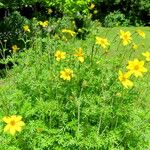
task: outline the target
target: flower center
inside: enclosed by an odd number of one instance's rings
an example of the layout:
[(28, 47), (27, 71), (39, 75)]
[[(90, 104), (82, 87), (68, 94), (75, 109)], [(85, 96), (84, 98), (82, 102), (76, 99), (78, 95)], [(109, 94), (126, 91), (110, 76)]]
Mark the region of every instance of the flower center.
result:
[(11, 126), (15, 126), (16, 124), (16, 123), (13, 119), (10, 123)]
[(62, 54), (58, 54), (58, 58), (62, 58)]
[(122, 81), (126, 81), (126, 80), (125, 76), (122, 76)]
[(65, 72), (66, 77), (67, 76), (68, 76), (72, 75), (68, 72)]
[(139, 70), (139, 65), (135, 65), (134, 70)]
[(106, 42), (103, 40), (101, 41), (102, 45), (106, 45)]
[(128, 35), (124, 35), (124, 39), (127, 40), (129, 39)]

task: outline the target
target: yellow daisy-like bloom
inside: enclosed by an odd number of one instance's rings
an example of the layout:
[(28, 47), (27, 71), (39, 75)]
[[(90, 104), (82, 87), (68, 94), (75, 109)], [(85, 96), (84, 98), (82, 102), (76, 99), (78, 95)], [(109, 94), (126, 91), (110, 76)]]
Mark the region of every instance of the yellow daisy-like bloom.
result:
[(60, 71), (60, 78), (62, 78), (64, 80), (69, 80), (70, 81), (73, 76), (73, 71), (70, 69), (66, 68), (62, 71)]
[(138, 49), (138, 45), (134, 43), (132, 45), (132, 49), (134, 49), (134, 50)]
[(61, 61), (59, 60), (64, 59), (66, 58), (66, 52), (63, 52), (58, 50), (57, 52), (56, 50), (55, 56), (57, 61)]
[(22, 121), (22, 117), (20, 116), (13, 115), (9, 117), (4, 117), (3, 120), (6, 124), (7, 122), (7, 124), (4, 129), (4, 132), (8, 132), (12, 135), (16, 135), (14, 134), (18, 131), (19, 133), (22, 129), (22, 127), (26, 124)]
[(84, 54), (82, 48), (78, 48), (80, 49), (77, 49), (75, 55), (74, 53), (75, 58), (76, 56), (77, 58), (82, 64), (84, 61)]
[(139, 35), (144, 38), (145, 38), (146, 35), (144, 34), (146, 33), (141, 30), (139, 29), (135, 31), (139, 34), (137, 35)]
[(129, 44), (130, 42), (131, 44), (132, 36), (131, 38), (131, 33), (128, 31), (126, 32), (122, 30), (120, 30), (120, 40), (121, 38), (124, 46), (125, 46)]
[(119, 71), (119, 79), (122, 84), (125, 88), (129, 88), (133, 86), (133, 82), (128, 79), (131, 75), (131, 73), (130, 72), (124, 73), (121, 72), (123, 71)]
[(39, 21), (38, 24), (40, 25), (44, 28), (46, 28), (47, 27), (49, 22), (47, 21), (41, 22), (43, 21)]
[(96, 4), (91, 3), (90, 7), (89, 8), (90, 10), (94, 9), (95, 5)]
[(28, 25), (24, 25), (23, 28), (24, 31), (26, 32), (30, 32), (30, 29)]
[(16, 46), (18, 45), (13, 45), (12, 47), (13, 53), (15, 53), (20, 49)]
[(71, 36), (75, 36), (76, 34), (74, 31), (66, 29), (62, 29), (63, 34), (64, 33), (69, 33)]
[(144, 76), (142, 74), (143, 72), (147, 72), (147, 70), (144, 66), (144, 61), (140, 61), (137, 59), (132, 60), (134, 61), (129, 61), (128, 64), (127, 68), (130, 72), (131, 73), (137, 77), (140, 76)]
[(110, 45), (107, 39), (106, 38), (96, 37), (96, 44), (100, 45), (101, 47), (105, 49), (105, 47), (106, 49), (108, 45)]
[(150, 61), (150, 52), (147, 51), (147, 52), (141, 54), (146, 57), (146, 61)]

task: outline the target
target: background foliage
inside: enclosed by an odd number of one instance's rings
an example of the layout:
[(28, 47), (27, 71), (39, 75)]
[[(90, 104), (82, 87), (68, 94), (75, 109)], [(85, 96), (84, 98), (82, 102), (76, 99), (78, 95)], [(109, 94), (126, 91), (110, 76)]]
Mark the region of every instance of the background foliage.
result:
[[(130, 0), (126, 1), (122, 0), (84, 0), (86, 1), (78, 0), (73, 1), (69, 0), (59, 0), (55, 1), (51, 0), (39, 0), (41, 1), (34, 0), (30, 1), (26, 0), (16, 0), (11, 2), (6, 0), (2, 0), (1, 3), (0, 7), (6, 8), (12, 10), (23, 8), (24, 6), (29, 7), (29, 6), (33, 6), (33, 10), (36, 11), (36, 5), (39, 4), (43, 5), (46, 8), (52, 8), (60, 12), (64, 15), (66, 14), (71, 16), (75, 17), (80, 14), (80, 15), (87, 14), (90, 12), (92, 13), (93, 17), (94, 18), (99, 19), (102, 23), (104, 20), (104, 19), (110, 12), (119, 11), (123, 14), (124, 14), (127, 19), (130, 20), (130, 24), (133, 25), (149, 25), (149, 20), (148, 18), (150, 14), (150, 4), (149, 0)], [(92, 3), (96, 6), (91, 10), (89, 10), (89, 7)], [(94, 13), (97, 12), (96, 14)]]

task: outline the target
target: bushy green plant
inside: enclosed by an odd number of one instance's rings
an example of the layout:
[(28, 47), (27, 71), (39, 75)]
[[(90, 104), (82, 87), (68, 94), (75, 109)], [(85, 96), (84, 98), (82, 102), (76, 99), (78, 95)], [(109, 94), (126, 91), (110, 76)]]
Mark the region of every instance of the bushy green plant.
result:
[[(135, 87), (128, 89), (124, 88), (118, 79), (118, 71), (124, 69), (127, 62), (125, 59), (133, 57), (134, 51), (131, 51), (131, 44), (125, 47), (117, 44), (121, 42), (117, 32), (110, 37), (108, 28), (101, 31), (98, 27), (93, 27), (94, 31), (90, 33), (84, 41), (75, 38), (75, 33), (70, 30), (66, 32), (59, 32), (60, 36), (46, 36), (42, 38), (37, 35), (32, 41), (31, 47), (22, 53), (17, 53), (13, 54), (13, 61), (18, 62), (18, 66), (14, 64), (14, 68), (10, 71), (6, 80), (0, 87), (0, 117), (15, 115), (21, 115), (25, 125), (22, 131), (13, 136), (3, 133), (4, 122), (0, 121), (0, 140), (1, 142), (0, 149), (7, 150), (19, 150), (23, 149), (28, 150), (84, 150), (132, 150), (136, 149), (141, 150), (148, 148), (149, 140), (149, 107), (146, 106), (147, 100), (145, 96), (147, 89), (146, 82), (149, 78), (148, 73), (144, 74), (144, 78), (142, 79), (131, 77), (134, 81)], [(111, 41), (110, 46), (104, 49), (95, 43), (95, 36), (101, 36)], [(67, 67), (73, 71), (70, 80), (64, 80), (61, 76), (61, 72)], [(59, 60), (60, 55), (55, 54), (59, 51), (65, 52), (66, 56)], [(135, 32), (131, 38), (136, 39), (137, 34)], [(80, 49), (83, 53), (76, 54)], [(68, 39), (64, 41), (63, 36)], [(145, 84), (145, 88), (140, 86)], [(147, 50), (145, 46), (144, 51)], [(149, 68), (147, 63), (148, 70)]]
[(112, 14), (112, 12), (105, 17), (104, 24), (105, 27), (110, 27), (125, 26), (129, 26), (130, 22), (127, 18), (126, 20), (124, 13), (123, 15), (120, 11), (114, 11)]
[(30, 21), (24, 17), (20, 15), (21, 14), (17, 11), (14, 11), (11, 15), (5, 18), (4, 20), (0, 21), (0, 38), (2, 42), (5, 40), (7, 40), (7, 45), (9, 48), (13, 45), (17, 43), (18, 43), (18, 41), (19, 35), (23, 36), (24, 32), (23, 34), (23, 25), (31, 23), (30, 22)]
[(98, 12), (99, 10), (99, 14), (98, 18), (101, 19), (101, 13), (106, 16), (111, 12), (118, 11), (119, 11), (126, 16), (126, 19), (130, 20), (130, 22), (131, 24), (136, 26), (145, 25), (149, 25), (150, 21), (149, 23), (148, 15), (150, 12), (150, 4), (149, 0), (130, 0), (126, 1), (122, 0), (104, 0), (98, 1), (100, 0), (94, 0), (93, 2), (97, 7)]

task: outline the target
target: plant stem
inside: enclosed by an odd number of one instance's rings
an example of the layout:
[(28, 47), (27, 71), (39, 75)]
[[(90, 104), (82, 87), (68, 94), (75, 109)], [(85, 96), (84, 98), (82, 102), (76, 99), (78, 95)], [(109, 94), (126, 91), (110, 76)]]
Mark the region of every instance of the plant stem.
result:
[(81, 107), (80, 108), (81, 104), (80, 98), (83, 90), (82, 86), (81, 88), (77, 102), (78, 108), (78, 127), (77, 131), (79, 134), (80, 128), (80, 119)]

